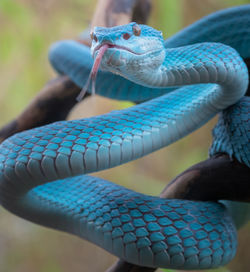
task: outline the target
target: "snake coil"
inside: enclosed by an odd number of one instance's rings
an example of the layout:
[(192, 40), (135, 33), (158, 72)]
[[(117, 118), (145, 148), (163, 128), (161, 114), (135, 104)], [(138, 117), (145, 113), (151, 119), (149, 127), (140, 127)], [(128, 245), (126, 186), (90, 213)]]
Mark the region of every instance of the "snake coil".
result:
[[(213, 202), (200, 202), (184, 200), (171, 200), (140, 194), (99, 178), (83, 175), (115, 166), (143, 156), (173, 142), (198, 128), (219, 112), (224, 112), (214, 131), (214, 140), (210, 153), (225, 152), (250, 167), (249, 98), (244, 97), (248, 84), (248, 72), (242, 58), (250, 58), (250, 4), (218, 12), (202, 19), (164, 42), (160, 33), (149, 27), (133, 23), (123, 26), (111, 28), (96, 28), (93, 34), (96, 38), (92, 46), (92, 53), (95, 57), (103, 44), (108, 47), (102, 58), (101, 66), (103, 70), (98, 75), (96, 93), (109, 97), (139, 102), (147, 101), (131, 108), (81, 120), (58, 122), (13, 135), (0, 145), (0, 201), (5, 208), (24, 218), (43, 225), (75, 234), (96, 244), (128, 262), (149, 267), (166, 267), (188, 269), (200, 269), (217, 267), (230, 261), (235, 254), (237, 245), (236, 230), (226, 205)], [(57, 72), (69, 75), (76, 84), (83, 86), (93, 63), (89, 49), (74, 41), (62, 41), (54, 45), (50, 53), (50, 59)]]

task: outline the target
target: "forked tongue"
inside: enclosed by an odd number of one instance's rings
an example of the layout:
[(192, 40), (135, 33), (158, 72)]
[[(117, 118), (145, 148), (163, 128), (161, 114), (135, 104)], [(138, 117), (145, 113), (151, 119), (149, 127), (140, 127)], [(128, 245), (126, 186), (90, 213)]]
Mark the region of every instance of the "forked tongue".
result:
[(95, 93), (95, 86), (97, 73), (103, 56), (105, 52), (109, 47), (109, 45), (107, 44), (105, 44), (100, 47), (97, 55), (94, 61), (90, 74), (86, 83), (83, 87), (80, 93), (77, 97), (77, 101), (81, 101), (85, 95), (87, 91), (91, 81), (92, 81), (91, 90), (91, 94), (94, 95)]

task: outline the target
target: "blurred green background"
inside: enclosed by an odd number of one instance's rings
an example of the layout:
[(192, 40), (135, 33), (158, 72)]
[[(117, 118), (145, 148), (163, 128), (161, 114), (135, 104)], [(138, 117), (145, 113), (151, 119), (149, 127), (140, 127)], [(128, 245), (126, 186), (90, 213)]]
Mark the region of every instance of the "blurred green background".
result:
[[(0, 117), (0, 126), (4, 125), (22, 111), (32, 98), (46, 82), (56, 76), (46, 59), (49, 46), (56, 40), (68, 38), (75, 38), (82, 30), (88, 26), (95, 8), (96, 1), (86, 0), (0, 0)], [(0, 272), (71, 272), (103, 271), (113, 263), (116, 258), (99, 248), (76, 237), (38, 226), (17, 217), (0, 208)], [(213, 120), (191, 135), (169, 147), (163, 149), (144, 158), (113, 169), (104, 171), (97, 174), (100, 176), (135, 190), (156, 196), (173, 177), (191, 165), (207, 158), (208, 150), (211, 140), (211, 130), (217, 120)], [(192, 22), (211, 12), (231, 6), (247, 3), (250, 1), (237, 0), (154, 0), (149, 24), (163, 31), (166, 38)], [(72, 119), (94, 115), (129, 106), (131, 103), (113, 101), (95, 96), (79, 104), (71, 113), (68, 118)], [(236, 258), (226, 267), (214, 271), (226, 271), (241, 272), (250, 271), (250, 261), (248, 255), (250, 240), (249, 225), (243, 228), (239, 234), (239, 248)]]

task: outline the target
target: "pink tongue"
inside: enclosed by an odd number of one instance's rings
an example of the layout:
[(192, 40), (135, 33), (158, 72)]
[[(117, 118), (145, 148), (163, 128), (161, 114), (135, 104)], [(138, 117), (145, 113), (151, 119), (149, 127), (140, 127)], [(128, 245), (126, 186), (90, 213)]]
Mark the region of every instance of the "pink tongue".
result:
[(107, 44), (103, 44), (99, 49), (99, 51), (94, 61), (94, 63), (92, 67), (91, 71), (86, 84), (85, 84), (77, 98), (78, 101), (82, 100), (82, 99), (86, 93), (89, 86), (91, 79), (92, 81), (92, 87), (91, 91), (92, 95), (95, 94), (95, 85), (97, 73), (103, 56), (105, 52), (109, 47), (109, 45)]
[(95, 78), (99, 68), (102, 58), (105, 52), (109, 47), (109, 45), (107, 44), (102, 45), (99, 49), (99, 51), (97, 55), (92, 68), (91, 73), (92, 78)]

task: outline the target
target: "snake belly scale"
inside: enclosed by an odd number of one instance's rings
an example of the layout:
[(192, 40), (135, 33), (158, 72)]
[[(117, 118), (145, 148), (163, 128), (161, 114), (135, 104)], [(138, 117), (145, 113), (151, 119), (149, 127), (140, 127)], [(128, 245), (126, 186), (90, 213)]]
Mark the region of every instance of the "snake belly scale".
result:
[[(37, 128), (14, 135), (3, 142), (0, 147), (0, 201), (5, 208), (22, 217), (40, 224), (75, 234), (96, 244), (126, 261), (143, 266), (191, 269), (213, 268), (225, 264), (231, 260), (235, 254), (237, 246), (237, 235), (233, 220), (226, 206), (220, 203), (162, 199), (137, 193), (107, 181), (84, 174), (109, 168), (138, 158), (172, 143), (201, 126), (219, 112), (224, 112), (214, 132), (215, 140), (211, 149), (211, 154), (224, 151), (250, 167), (249, 99), (244, 97), (248, 84), (248, 70), (241, 57), (250, 57), (250, 6), (246, 5), (216, 13), (205, 18), (164, 42), (161, 33), (150, 27), (133, 23), (123, 26), (111, 28), (96, 28), (91, 52), (94, 58), (103, 44), (109, 47), (103, 56), (97, 80), (97, 93), (113, 98), (126, 99), (133, 101), (147, 101), (131, 108), (82, 120), (64, 121)], [(89, 49), (73, 41), (63, 41), (54, 45), (50, 53), (51, 62), (59, 73), (68, 74), (79, 86), (83, 86), (93, 63)], [(214, 24), (225, 36), (225, 27), (230, 34), (224, 40), (227, 45), (219, 43), (223, 41), (218, 34), (214, 35)], [(244, 135), (231, 134), (241, 125)], [(222, 111), (231, 105), (230, 111)], [(238, 26), (241, 34), (236, 36)]]

